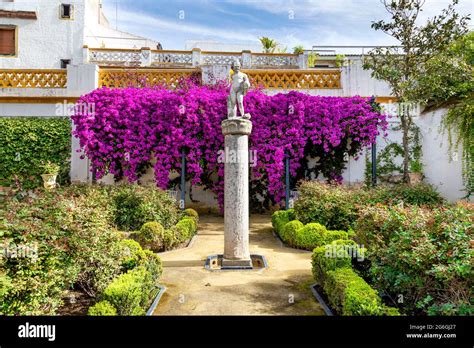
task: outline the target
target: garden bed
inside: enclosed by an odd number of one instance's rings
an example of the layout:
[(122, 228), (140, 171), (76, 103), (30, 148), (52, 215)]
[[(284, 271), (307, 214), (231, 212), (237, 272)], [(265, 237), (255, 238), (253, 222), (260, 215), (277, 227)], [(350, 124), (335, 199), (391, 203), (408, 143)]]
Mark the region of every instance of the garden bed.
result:
[[(16, 197), (6, 197), (6, 209), (1, 211), (0, 229), (6, 245), (6, 251), (17, 250), (24, 251), (22, 255), (10, 254), (0, 260), (0, 315), (83, 315), (90, 304), (106, 297), (115, 302), (116, 309), (120, 314), (124, 291), (156, 286), (161, 274), (161, 262), (158, 256), (149, 250), (142, 250), (142, 246), (134, 240), (124, 239), (125, 234), (139, 234), (143, 246), (178, 247), (193, 237), (196, 232), (198, 217), (196, 213), (190, 210), (183, 212), (178, 209), (175, 202), (163, 191), (154, 188), (131, 185), (104, 186), (99, 185), (75, 185), (50, 191), (38, 190), (20, 200)], [(144, 298), (139, 301), (142, 308), (148, 300)], [(137, 231), (129, 231), (138, 226), (143, 226)], [(153, 228), (143, 228), (150, 223)], [(102, 308), (109, 310), (110, 306)]]
[[(366, 290), (360, 294), (370, 293), (375, 289), (380, 295), (370, 295), (376, 305), (372, 313), (380, 315), (397, 315), (387, 304), (398, 307), (406, 315), (472, 315), (472, 304), (469, 299), (472, 287), (470, 257), (474, 218), (474, 206), (468, 203), (450, 204), (442, 201), (433, 189), (424, 184), (410, 186), (384, 187), (376, 189), (348, 188), (311, 182), (303, 184), (300, 189), (300, 199), (296, 202), (294, 210), (276, 212), (271, 218), (275, 231), (287, 245), (313, 251), (313, 270), (318, 284), (322, 286), (319, 290), (320, 295), (324, 292), (337, 313), (342, 303), (338, 296), (346, 296), (346, 289), (338, 295), (333, 293), (355, 285)], [(345, 244), (345, 239), (365, 252), (360, 261), (350, 253), (350, 259), (325, 260), (323, 247), (335, 248), (334, 244)], [(346, 229), (345, 234), (338, 231), (333, 235), (341, 240), (334, 240), (325, 225), (338, 230)], [(317, 267), (324, 269), (317, 272)]]

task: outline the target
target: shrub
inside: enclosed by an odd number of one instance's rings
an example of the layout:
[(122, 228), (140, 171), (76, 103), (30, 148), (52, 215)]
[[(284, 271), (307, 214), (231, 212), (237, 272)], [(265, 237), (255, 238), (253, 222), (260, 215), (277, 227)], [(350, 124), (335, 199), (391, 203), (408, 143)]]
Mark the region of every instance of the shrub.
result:
[(300, 248), (311, 250), (319, 246), (326, 244), (326, 238), (327, 240), (326, 232), (327, 232), (325, 227), (317, 223), (310, 223), (297, 230), (295, 238), (292, 244)]
[(114, 215), (108, 199), (108, 192), (100, 187), (72, 187), (58, 189), (53, 192), (36, 191), (37, 198), (28, 198), (20, 202), (13, 199), (6, 202), (6, 209), (0, 211), (0, 227), (5, 243), (14, 246), (29, 246), (38, 251), (35, 258), (9, 258), (4, 261), (5, 275), (10, 280), (11, 288), (3, 295), (0, 312), (11, 315), (53, 315), (62, 304), (63, 293), (74, 284), (91, 296), (96, 296), (120, 271), (119, 250), (116, 246), (120, 237), (117, 231), (109, 225), (109, 220)]
[(435, 189), (433, 186), (425, 183), (418, 183), (409, 185), (405, 184), (401, 184), (389, 187), (383, 186), (375, 190), (375, 195), (374, 202), (383, 203), (393, 205), (402, 202), (411, 205), (435, 207), (441, 205), (444, 201), (440, 194)]
[(154, 221), (160, 223), (165, 229), (175, 225), (178, 220), (179, 212), (173, 199), (165, 192), (159, 189), (150, 187), (144, 187), (137, 185), (119, 185), (114, 188), (115, 217), (114, 221), (119, 229), (127, 231), (139, 230), (143, 224)]
[(140, 245), (140, 244), (133, 240), (125, 239), (120, 242), (120, 246), (122, 251), (122, 260), (121, 258), (122, 270), (125, 272), (136, 268), (142, 265), (150, 273), (154, 280), (158, 280), (161, 275), (162, 271), (162, 264), (161, 260), (159, 256), (149, 250), (143, 250)]
[(383, 313), (381, 301), (375, 290), (370, 287), (365, 281), (354, 272), (351, 268), (346, 267), (344, 268), (338, 268), (327, 272), (325, 281), (323, 287), (332, 306), (336, 308), (339, 313), (346, 316), (363, 315), (382, 315)]
[[(11, 199), (6, 201), (5, 209), (0, 209), (0, 236), (10, 249), (21, 247), (29, 247), (40, 252), (33, 253), (35, 257), (11, 257), (3, 259), (0, 269), (0, 314), (13, 315), (54, 315), (62, 303), (66, 290), (73, 286), (92, 297), (98, 297), (112, 280), (122, 272), (141, 266), (154, 271), (149, 275), (156, 280), (161, 273), (161, 263), (157, 256), (142, 250), (138, 243), (131, 241), (121, 241), (121, 234), (114, 228), (115, 208), (113, 202), (115, 188), (96, 185), (73, 185), (69, 187), (62, 187), (52, 191), (39, 190), (35, 192), (36, 198), (27, 197), (22, 201)], [(128, 247), (128, 255), (124, 255), (124, 247)]]
[(337, 231), (327, 230), (325, 234), (325, 244), (328, 244), (334, 241), (339, 240), (346, 240), (350, 237), (348, 237), (348, 233), (344, 231)]
[(281, 239), (286, 243), (293, 246), (295, 245), (295, 241), (297, 233), (298, 230), (304, 227), (304, 226), (301, 222), (297, 220), (293, 220), (293, 221), (288, 222), (283, 228), (280, 234)]
[(272, 218), (272, 225), (276, 232), (279, 234), (283, 228), (286, 224), (294, 219), (293, 214), (294, 216), (294, 211), (295, 210), (292, 209), (288, 210), (280, 210), (273, 213)]
[(369, 205), (378, 204), (395, 205), (400, 203), (431, 207), (439, 206), (443, 201), (439, 193), (430, 185), (422, 183), (410, 185), (386, 186), (380, 186), (376, 188), (353, 187), (329, 185), (317, 182), (305, 182), (300, 185), (300, 197), (295, 203), (295, 212), (296, 218), (304, 223), (318, 222), (325, 226), (328, 230), (340, 230), (347, 231), (351, 229), (358, 218), (362, 209)]
[(157, 282), (161, 276), (163, 270), (162, 267), (162, 262), (159, 256), (156, 254), (148, 250), (144, 250), (145, 258), (141, 261), (140, 266), (142, 266), (148, 271), (151, 276), (153, 282), (157, 284)]
[(110, 224), (114, 211), (110, 204), (110, 198), (108, 189), (100, 186), (92, 186), (90, 187), (80, 187), (77, 192), (74, 187), (67, 188), (61, 193), (58, 210), (54, 211), (56, 227), (67, 231), (68, 237), (66, 242), (68, 249), (68, 255), (73, 265), (78, 271), (75, 284), (90, 296), (95, 297), (102, 292), (107, 285), (121, 270), (120, 258), (121, 252), (118, 243), (120, 239), (120, 233)]
[(24, 190), (42, 186), (42, 180), (40, 176), (43, 172), (40, 164), (46, 160), (62, 167), (57, 180), (61, 184), (69, 183), (69, 171), (70, 165), (69, 160), (71, 152), (71, 121), (67, 118), (60, 117), (48, 118), (37, 118), (31, 117), (9, 118), (1, 117), (0, 122), (0, 159), (0, 186), (10, 186), (14, 184), (16, 175)]
[(408, 313), (426, 313), (429, 307), (441, 308), (446, 304), (457, 308), (470, 304), (470, 289), (472, 289), (471, 266), (472, 253), (470, 246), (473, 229), (474, 209), (470, 206), (457, 205), (430, 209), (411, 206), (405, 207), (396, 206), (390, 207), (382, 206), (368, 207), (361, 211), (361, 215), (355, 226), (357, 240), (368, 246), (368, 257), (371, 262), (369, 275), (374, 285), (381, 289), (388, 289), (394, 295), (402, 294), (404, 298), (404, 310)]
[(183, 211), (184, 216), (186, 216), (194, 218), (197, 221), (195, 222), (199, 222), (199, 215), (196, 210), (195, 210), (191, 208), (188, 208)]
[(103, 297), (117, 309), (117, 314), (123, 316), (134, 316), (146, 314), (146, 310), (151, 301), (152, 291), (156, 284), (153, 281), (151, 274), (147, 271), (145, 267), (140, 266), (121, 275), (111, 282), (104, 291)]
[(142, 261), (146, 256), (144, 251), (139, 243), (134, 240), (129, 239), (125, 239), (120, 242), (120, 246), (122, 254), (121, 264), (123, 272), (133, 269), (140, 265)]
[(133, 238), (138, 241), (143, 248), (151, 250), (157, 252), (165, 249), (165, 230), (161, 224), (157, 222), (146, 222), (141, 228), (138, 232), (133, 233)]
[(351, 226), (357, 215), (357, 210), (355, 202), (355, 190), (340, 186), (328, 185), (316, 182), (305, 182), (300, 187), (300, 194), (299, 198), (295, 203), (295, 212), (296, 218), (306, 224), (313, 222), (317, 222), (323, 225), (328, 229), (335, 230), (347, 230)]
[(117, 311), (113, 305), (109, 302), (104, 300), (97, 303), (93, 306), (89, 308), (88, 313), (89, 316), (115, 316), (117, 315)]
[(433, 316), (474, 316), (474, 309), (472, 305), (464, 303), (460, 304), (449, 303), (445, 303), (441, 305), (434, 305), (430, 306), (427, 310), (428, 315)]
[(180, 243), (184, 242), (189, 239), (195, 234), (197, 230), (197, 226), (196, 221), (192, 218), (186, 217), (182, 219), (176, 224), (176, 225), (173, 230), (175, 234), (175, 237), (178, 243)]
[[(333, 250), (326, 247), (328, 246), (320, 246), (322, 247), (315, 248), (312, 255), (312, 269), (314, 277), (317, 283), (322, 286), (324, 282), (327, 272), (333, 270), (340, 268), (350, 268), (352, 259), (350, 255), (342, 248), (337, 249), (336, 255), (334, 255)], [(338, 255), (341, 254), (337, 251), (342, 251), (342, 255)]]

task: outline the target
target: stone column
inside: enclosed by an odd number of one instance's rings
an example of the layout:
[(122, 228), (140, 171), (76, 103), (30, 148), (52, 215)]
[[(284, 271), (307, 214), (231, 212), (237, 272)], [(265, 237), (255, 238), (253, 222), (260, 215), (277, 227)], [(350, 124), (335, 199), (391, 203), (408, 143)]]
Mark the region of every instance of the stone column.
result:
[(226, 119), (222, 123), (222, 130), (225, 137), (225, 196), (224, 203), (225, 245), (222, 263), (223, 268), (228, 268), (252, 267), (249, 249), (249, 166), (248, 137), (251, 133), (252, 127), (251, 121), (239, 118)]

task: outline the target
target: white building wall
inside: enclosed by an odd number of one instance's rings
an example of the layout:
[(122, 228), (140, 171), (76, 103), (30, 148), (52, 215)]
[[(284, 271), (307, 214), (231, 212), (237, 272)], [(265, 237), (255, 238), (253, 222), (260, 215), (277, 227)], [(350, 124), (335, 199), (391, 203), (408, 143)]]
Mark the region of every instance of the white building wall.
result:
[(153, 49), (157, 48), (158, 42), (127, 33), (122, 32), (109, 27), (108, 23), (102, 12), (100, 4), (102, 0), (69, 0), (65, 3), (73, 5), (73, 19), (60, 19), (60, 1), (46, 0), (16, 0), (12, 2), (0, 2), (0, 9), (12, 11), (35, 11), (38, 19), (0, 18), (0, 25), (16, 25), (18, 30), (17, 56), (13, 57), (0, 56), (0, 68), (11, 69), (19, 68), (26, 69), (60, 69), (60, 59), (70, 59), (72, 64), (78, 64), (83, 63), (83, 46), (110, 48), (134, 48), (149, 47)]
[(83, 45), (96, 48), (106, 48), (129, 49), (139, 49), (143, 47), (148, 47), (156, 50), (159, 43), (155, 41), (135, 35), (114, 29), (109, 24), (102, 11), (100, 6), (101, 0), (87, 0), (85, 7), (85, 18), (84, 41)]
[(48, 0), (16, 0), (11, 3), (0, 2), (0, 9), (16, 11), (36, 11), (37, 19), (0, 18), (0, 24), (18, 26), (18, 53), (16, 57), (0, 57), (0, 68), (46, 69), (60, 69), (60, 59), (70, 59), (76, 64), (82, 61), (83, 32), (84, 24), (84, 0), (69, 0), (68, 3), (74, 5), (73, 20), (60, 19), (60, 2)]
[(447, 114), (447, 109), (439, 109), (434, 111), (424, 113), (414, 122), (419, 126), (422, 138), (422, 143), (423, 155), (422, 159), (424, 175), (426, 176), (425, 181), (435, 186), (443, 196), (452, 201), (458, 200), (465, 196), (462, 175), (462, 147), (460, 146), (458, 150), (454, 149), (449, 150), (449, 142), (447, 132), (440, 132), (442, 119)]

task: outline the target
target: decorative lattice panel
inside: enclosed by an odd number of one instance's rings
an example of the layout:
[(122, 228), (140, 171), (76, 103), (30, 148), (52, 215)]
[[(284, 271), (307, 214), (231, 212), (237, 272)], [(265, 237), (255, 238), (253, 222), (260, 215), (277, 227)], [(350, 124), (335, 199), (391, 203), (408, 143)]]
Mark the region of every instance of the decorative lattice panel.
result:
[(271, 67), (294, 67), (298, 66), (298, 55), (280, 54), (252, 54), (252, 68)]
[(0, 87), (3, 88), (67, 88), (67, 74), (66, 70), (0, 70)]
[(193, 69), (157, 69), (129, 70), (101, 69), (99, 75), (99, 86), (102, 87), (116, 88), (137, 87), (151, 87), (160, 85), (164, 85), (170, 87), (176, 87), (177, 84), (181, 79), (189, 77), (194, 74), (199, 73), (199, 70)]
[(142, 53), (140, 50), (115, 50), (93, 49), (89, 49), (89, 62), (94, 63), (100, 65), (115, 65), (136, 66), (140, 66)]
[(152, 53), (152, 65), (164, 65), (185, 66), (192, 66), (192, 52), (182, 51), (158, 51)]
[(341, 78), (340, 71), (334, 70), (245, 70), (254, 86), (262, 86), (267, 89), (336, 89), (341, 88)]
[(240, 60), (240, 61), (242, 65), (241, 59), (242, 61), (242, 55), (238, 53), (234, 54), (221, 54), (207, 53), (203, 53), (202, 56), (202, 64), (207, 65), (232, 65), (232, 63), (236, 60)]

